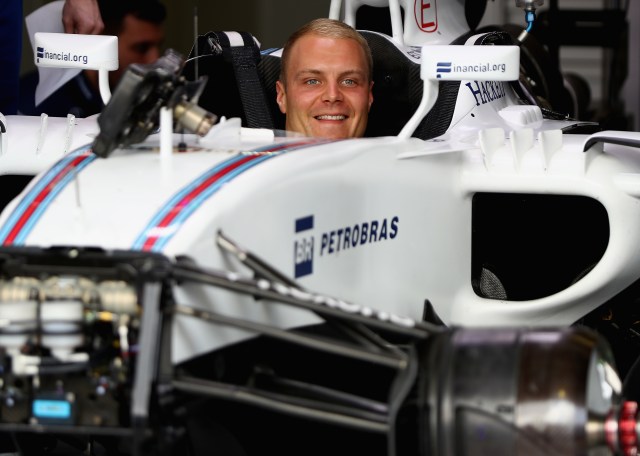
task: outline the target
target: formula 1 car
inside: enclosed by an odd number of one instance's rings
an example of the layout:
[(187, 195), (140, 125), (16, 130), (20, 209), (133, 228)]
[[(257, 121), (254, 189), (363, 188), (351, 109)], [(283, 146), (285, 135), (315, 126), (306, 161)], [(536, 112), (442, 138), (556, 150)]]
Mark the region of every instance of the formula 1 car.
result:
[[(243, 90), (265, 86), (280, 61), (277, 53), (260, 53), (253, 37), (244, 33), (209, 33), (198, 38), (195, 57), (210, 78), (191, 78), (180, 56), (170, 51), (155, 64), (131, 66), (98, 119), (67, 119), (63, 125), (83, 125), (83, 136), (70, 135), (50, 167), (39, 151), (31, 168), (40, 171), (0, 215), (0, 398), (0, 433), (10, 450), (27, 454), (308, 454), (463, 455), (504, 454), (635, 454), (639, 443), (633, 362), (637, 356), (633, 302), (637, 298), (638, 242), (638, 133), (593, 131), (594, 125), (558, 116), (522, 100), (519, 48), (500, 32), (468, 36), (461, 45), (405, 45), (382, 33), (363, 32), (374, 53), (379, 106), (401, 106), (408, 96), (416, 112), (371, 120), (371, 125), (387, 124), (387, 135), (345, 140), (310, 138), (279, 130), (269, 93)], [(37, 120), (41, 133), (47, 119), (3, 118), (8, 151), (0, 157), (3, 173), (15, 173), (21, 159), (14, 134)], [(216, 79), (230, 76), (241, 82), (213, 98)], [(209, 100), (221, 105), (211, 111), (200, 106)], [(395, 89), (417, 90), (421, 100)], [(239, 117), (227, 116), (226, 108), (242, 110)], [(47, 141), (55, 156), (60, 141)]]

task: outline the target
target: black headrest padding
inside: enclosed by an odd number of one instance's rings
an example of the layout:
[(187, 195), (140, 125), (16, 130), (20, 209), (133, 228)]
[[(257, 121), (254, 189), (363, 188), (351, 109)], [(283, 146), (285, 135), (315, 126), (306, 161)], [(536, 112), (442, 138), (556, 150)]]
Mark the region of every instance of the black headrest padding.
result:
[(284, 130), (285, 126), (285, 115), (281, 113), (276, 101), (276, 81), (279, 79), (281, 58), (277, 56), (267, 55), (263, 55), (258, 65), (258, 72), (264, 88), (267, 102), (271, 111), (275, 129)]
[(374, 100), (369, 115), (369, 120), (365, 136), (384, 136), (397, 135), (406, 122), (410, 119), (420, 102), (422, 94), (422, 82), (420, 78), (420, 66), (409, 59), (387, 36), (374, 32), (362, 31), (361, 33), (367, 41), (373, 56), (373, 96)]
[(460, 83), (459, 81), (441, 81), (439, 84), (439, 92), (435, 104), (416, 129), (412, 136), (425, 140), (434, 138), (442, 135), (447, 131), (450, 126), (456, 104)]
[(215, 32), (209, 32), (209, 34), (199, 36), (185, 63), (182, 73), (187, 80), (194, 80), (205, 75), (208, 79), (205, 87), (199, 98), (198, 104), (205, 109), (219, 116), (230, 118), (234, 117), (241, 118), (243, 126), (247, 126), (245, 115), (236, 77), (232, 63), (223, 57), (222, 49), (213, 49), (208, 39), (208, 35)]
[(480, 22), (485, 12), (487, 4), (487, 0), (466, 0), (465, 3), (465, 17), (467, 21), (468, 27), (472, 30), (476, 29)]
[[(369, 116), (369, 121), (365, 136), (396, 136), (413, 115), (419, 106), (422, 97), (423, 87), (423, 82), (420, 77), (420, 64), (413, 61), (386, 36), (373, 32), (361, 31), (371, 49), (374, 63), (373, 72), (374, 85), (373, 90), (374, 101)], [(459, 86), (459, 82), (439, 82), (439, 95), (433, 108), (417, 128), (413, 136), (423, 139), (429, 139), (444, 134), (450, 125), (453, 114)]]

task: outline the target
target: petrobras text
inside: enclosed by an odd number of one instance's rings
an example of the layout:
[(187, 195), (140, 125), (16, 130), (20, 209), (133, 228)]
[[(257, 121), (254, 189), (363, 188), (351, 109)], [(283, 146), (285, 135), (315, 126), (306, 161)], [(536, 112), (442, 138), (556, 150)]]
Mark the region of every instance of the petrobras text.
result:
[(381, 220), (375, 220), (368, 222), (364, 222), (322, 233), (321, 238), (320, 255), (330, 254), (362, 245), (382, 241), (389, 239), (393, 239), (397, 236), (399, 219), (396, 215), (389, 220), (385, 218)]
[(298, 278), (312, 274), (314, 269), (314, 258), (330, 256), (341, 251), (352, 250), (359, 247), (392, 240), (398, 236), (399, 230), (399, 216), (363, 221), (316, 234), (314, 234), (314, 216), (310, 215), (295, 220), (294, 261), (294, 277)]

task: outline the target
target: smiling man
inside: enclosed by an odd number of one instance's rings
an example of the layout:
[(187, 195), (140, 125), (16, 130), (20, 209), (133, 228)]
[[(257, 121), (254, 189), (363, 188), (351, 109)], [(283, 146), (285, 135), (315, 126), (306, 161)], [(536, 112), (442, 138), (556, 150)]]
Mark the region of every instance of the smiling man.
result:
[(276, 82), (277, 102), (280, 109), (286, 116), (286, 129), (310, 136), (337, 139), (363, 136), (367, 123), (369, 110), (373, 101), (372, 88), (372, 61), (371, 52), (365, 39), (353, 28), (342, 22), (329, 19), (316, 19), (303, 26), (290, 37), (283, 49), (280, 79)]

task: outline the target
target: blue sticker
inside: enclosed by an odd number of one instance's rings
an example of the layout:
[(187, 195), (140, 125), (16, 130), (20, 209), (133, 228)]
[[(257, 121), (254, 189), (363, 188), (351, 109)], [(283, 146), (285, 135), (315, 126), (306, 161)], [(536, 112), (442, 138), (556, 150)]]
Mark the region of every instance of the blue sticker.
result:
[(71, 418), (71, 405), (68, 401), (60, 400), (50, 400), (38, 399), (33, 401), (32, 408), (33, 416), (40, 419), (55, 419), (66, 420)]

